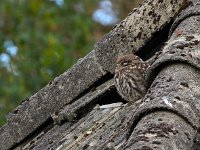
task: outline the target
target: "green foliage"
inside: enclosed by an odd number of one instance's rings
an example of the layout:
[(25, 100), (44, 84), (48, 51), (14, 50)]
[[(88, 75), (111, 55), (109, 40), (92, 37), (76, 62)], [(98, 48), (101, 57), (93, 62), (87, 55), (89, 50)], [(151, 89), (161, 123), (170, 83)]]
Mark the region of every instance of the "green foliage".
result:
[[(99, 0), (64, 0), (64, 4), (60, 6), (56, 5), (54, 0), (6, 0), (0, 0), (0, 54), (6, 54), (10, 59), (8, 66), (0, 59), (0, 126), (6, 123), (5, 114), (16, 107), (24, 99), (28, 98), (43, 87), (51, 80), (62, 73), (75, 63), (77, 59), (84, 56), (91, 50), (95, 40), (99, 39), (104, 34), (108, 32), (112, 27), (104, 27), (92, 21), (92, 13), (97, 7)], [(117, 10), (122, 18), (125, 18), (136, 3), (138, 4), (142, 0), (111, 0), (113, 5)], [(5, 42), (11, 40), (18, 49), (17, 55), (13, 55), (8, 52), (5, 47)]]
[[(92, 38), (93, 23), (90, 16), (91, 10), (96, 1), (82, 0), (66, 0), (63, 6), (57, 6), (54, 1), (48, 1), (34, 0), (30, 1), (24, 0), (0, 0), (0, 30), (1, 28), (0, 36), (0, 54), (7, 53), (10, 58), (10, 70), (6, 68), (2, 61), (0, 64), (0, 125), (5, 124), (5, 114), (20, 104), (21, 100), (29, 97), (45, 85), (51, 80), (66, 70), (80, 57), (82, 57), (90, 51), (94, 42)], [(6, 40), (12, 40), (18, 48), (18, 53), (14, 56), (8, 53), (3, 45)]]

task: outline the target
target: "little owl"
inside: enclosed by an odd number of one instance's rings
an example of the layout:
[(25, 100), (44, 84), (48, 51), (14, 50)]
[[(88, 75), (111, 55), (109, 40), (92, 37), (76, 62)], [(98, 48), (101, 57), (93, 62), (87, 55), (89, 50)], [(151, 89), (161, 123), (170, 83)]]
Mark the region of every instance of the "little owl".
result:
[(146, 91), (145, 84), (144, 86), (145, 79), (145, 75), (148, 64), (146, 63), (137, 56), (133, 54), (128, 54), (126, 55), (122, 55), (117, 58), (117, 65), (115, 71), (114, 82), (115, 80), (115, 86), (117, 90), (121, 97), (125, 100), (133, 103), (142, 98), (144, 95)]

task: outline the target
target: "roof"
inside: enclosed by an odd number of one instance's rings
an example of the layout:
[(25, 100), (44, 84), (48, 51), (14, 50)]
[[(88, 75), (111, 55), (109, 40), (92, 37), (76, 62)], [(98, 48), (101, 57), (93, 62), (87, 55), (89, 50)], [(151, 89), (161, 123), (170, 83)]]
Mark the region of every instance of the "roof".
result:
[[(154, 60), (153, 54), (161, 47), (166, 40), (168, 33), (173, 21), (179, 12), (189, 4), (187, 0), (169, 0), (163, 1), (159, 0), (146, 0), (142, 6), (134, 10), (121, 22), (117, 25), (95, 45), (94, 49), (88, 55), (81, 59), (68, 70), (56, 78), (47, 85), (25, 101), (7, 115), (7, 122), (4, 126), (0, 128), (0, 149), (69, 149), (116, 149), (125, 146), (134, 128), (139, 117), (144, 109), (139, 112), (135, 112), (137, 105), (133, 105), (125, 104), (125, 102), (117, 93), (113, 83), (113, 73), (115, 66), (116, 58), (119, 54), (132, 52), (138, 55), (145, 60), (150, 62)], [(130, 145), (131, 140), (127, 143)], [(167, 11), (170, 7), (171, 11)], [(156, 69), (152, 67), (152, 70)]]

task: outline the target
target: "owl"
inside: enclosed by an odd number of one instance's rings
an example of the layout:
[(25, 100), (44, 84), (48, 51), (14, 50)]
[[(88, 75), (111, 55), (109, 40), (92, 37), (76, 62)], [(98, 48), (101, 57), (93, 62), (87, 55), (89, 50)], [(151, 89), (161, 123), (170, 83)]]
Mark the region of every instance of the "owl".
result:
[(137, 56), (133, 54), (126, 54), (128, 55), (124, 55), (118, 56), (116, 64), (114, 79), (115, 86), (119, 94), (123, 99), (132, 103), (133, 103), (142, 98), (144, 95), (146, 91), (145, 84), (145, 78), (146, 70), (149, 65)]

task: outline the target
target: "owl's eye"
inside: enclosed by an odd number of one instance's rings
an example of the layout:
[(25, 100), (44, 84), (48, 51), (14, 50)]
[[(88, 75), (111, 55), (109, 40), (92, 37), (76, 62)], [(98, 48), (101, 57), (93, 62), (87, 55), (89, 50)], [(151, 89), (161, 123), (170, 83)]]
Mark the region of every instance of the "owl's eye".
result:
[(129, 61), (125, 61), (121, 63), (122, 66), (126, 66), (131, 62)]

